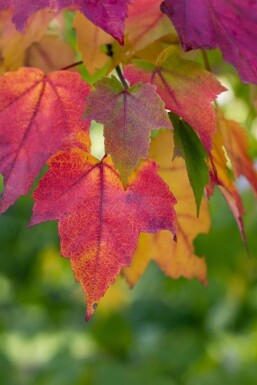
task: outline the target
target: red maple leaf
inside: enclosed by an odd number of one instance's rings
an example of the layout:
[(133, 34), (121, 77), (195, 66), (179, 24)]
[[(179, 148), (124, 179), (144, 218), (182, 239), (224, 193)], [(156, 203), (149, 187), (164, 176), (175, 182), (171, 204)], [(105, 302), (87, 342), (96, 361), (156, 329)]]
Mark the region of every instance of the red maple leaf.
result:
[(27, 194), (32, 185), (34, 180), (41, 170), (48, 158), (55, 152), (60, 149), (64, 139), (71, 134), (81, 129), (88, 130), (88, 123), (82, 120), (82, 115), (84, 111), (86, 98), (91, 88), (81, 80), (80, 74), (64, 71), (59, 71), (46, 75), (38, 69), (29, 69), (23, 68), (16, 72), (4, 74), (0, 79), (0, 171), (4, 175), (5, 189), (0, 202), (0, 213), (4, 212), (21, 195)]
[(76, 278), (81, 284), (85, 292), (87, 301), (87, 312), (86, 319), (90, 318), (99, 299), (103, 296), (109, 285), (113, 283), (121, 268), (129, 265), (137, 244), (138, 236), (140, 231), (154, 233), (166, 228), (175, 234), (175, 213), (173, 207), (176, 201), (165, 182), (157, 175), (158, 166), (152, 161), (142, 162), (137, 170), (129, 179), (126, 191), (124, 189), (118, 174), (109, 156), (100, 162), (73, 143), (72, 148), (67, 148), (53, 156), (48, 163), (50, 169), (40, 182), (33, 196), (36, 202), (34, 206), (31, 224), (57, 219), (59, 223), (59, 233), (61, 240), (61, 251), (63, 256), (71, 259), (71, 264)]
[(207, 49), (220, 48), (226, 60), (237, 68), (243, 81), (257, 83), (257, 49), (256, 40), (257, 18), (257, 0), (217, 0), (213, 1), (207, 0), (188, 0), (184, 1), (178, 0), (165, 0), (162, 5), (162, 9), (170, 18), (174, 24), (179, 34), (183, 48), (187, 51), (191, 49), (203, 48)]
[(135, 60), (134, 64), (126, 65), (124, 73), (126, 77), (132, 85), (139, 81), (149, 82), (156, 86), (157, 91), (165, 103), (167, 109), (184, 118), (198, 134), (207, 151), (211, 150), (212, 144), (212, 137), (215, 132), (217, 127), (215, 111), (211, 103), (216, 98), (218, 94), (226, 90), (216, 79), (213, 75), (204, 70), (197, 64), (187, 60), (183, 60), (179, 58), (177, 50), (170, 48), (167, 52), (161, 59), (157, 65), (152, 64), (144, 60)]

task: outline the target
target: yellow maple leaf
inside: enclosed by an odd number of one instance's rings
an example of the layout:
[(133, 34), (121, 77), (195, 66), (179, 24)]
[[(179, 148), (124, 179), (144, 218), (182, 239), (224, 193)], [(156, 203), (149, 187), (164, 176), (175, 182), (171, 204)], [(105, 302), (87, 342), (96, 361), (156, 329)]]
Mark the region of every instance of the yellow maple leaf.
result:
[(257, 195), (257, 173), (254, 167), (254, 163), (249, 154), (248, 155), (249, 147), (249, 140), (246, 129), (245, 129), (238, 123), (232, 120), (225, 119), (221, 111), (218, 115), (218, 124), (227, 153), (231, 161), (234, 173), (237, 178), (241, 176), (245, 176), (251, 184), (253, 188), (255, 194)]
[(123, 269), (123, 274), (126, 278), (130, 286), (134, 286), (144, 271), (151, 260), (154, 260), (167, 275), (173, 278), (177, 278), (182, 276), (190, 279), (195, 277), (205, 284), (207, 283), (205, 259), (195, 255), (193, 242), (199, 233), (207, 233), (210, 228), (210, 221), (206, 199), (203, 202), (199, 217), (196, 217), (194, 196), (188, 179), (185, 162), (182, 158), (177, 158), (172, 162), (173, 139), (171, 132), (161, 132), (152, 142), (150, 153), (150, 157), (156, 160), (160, 167), (159, 174), (168, 185), (177, 199), (176, 211), (177, 215), (177, 241), (175, 242), (172, 236), (166, 230), (156, 234), (149, 234), (141, 233), (139, 240), (138, 247), (133, 257), (131, 267)]
[(12, 11), (10, 10), (4, 11), (0, 13), (0, 54), (1, 58), (0, 69), (0, 73), (16, 70), (23, 65), (26, 51), (31, 44), (40, 40), (47, 28), (50, 21), (55, 15), (46, 9), (40, 11), (35, 13), (30, 19), (26, 29), (26, 33), (21, 33), (17, 31), (11, 20), (12, 18)]
[(82, 55), (83, 61), (90, 75), (92, 75), (98, 70), (106, 65), (111, 65), (111, 58), (106, 55), (101, 49), (102, 46), (113, 43), (114, 38), (88, 20), (84, 15), (77, 11), (73, 24), (77, 34), (77, 38), (78, 48)]
[[(75, 53), (71, 47), (71, 46), (54, 34), (45, 34), (39, 42), (35, 42), (27, 49), (25, 58), (24, 62), (26, 66), (40, 68), (43, 72), (47, 73), (55, 71), (74, 63), (76, 58)], [(60, 56), (60, 52), (62, 53)]]

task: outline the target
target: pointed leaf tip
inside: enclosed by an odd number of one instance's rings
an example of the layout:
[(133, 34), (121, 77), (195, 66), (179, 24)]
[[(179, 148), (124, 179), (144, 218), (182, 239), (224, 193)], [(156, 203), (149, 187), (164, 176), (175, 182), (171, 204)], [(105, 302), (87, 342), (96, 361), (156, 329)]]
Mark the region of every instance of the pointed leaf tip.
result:
[(171, 112), (169, 115), (173, 124), (174, 130), (174, 136), (175, 144), (179, 149), (179, 154), (180, 152), (185, 160), (188, 176), (195, 198), (197, 218), (199, 216), (202, 199), (204, 195), (205, 186), (209, 184), (209, 172), (207, 164), (208, 155), (203, 146), (200, 140), (195, 132), (190, 125)]

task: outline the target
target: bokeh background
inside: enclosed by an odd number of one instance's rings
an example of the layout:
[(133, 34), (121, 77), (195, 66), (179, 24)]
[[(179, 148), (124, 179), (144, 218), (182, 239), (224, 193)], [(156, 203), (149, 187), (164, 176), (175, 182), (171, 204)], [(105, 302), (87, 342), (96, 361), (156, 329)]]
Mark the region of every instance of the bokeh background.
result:
[[(232, 214), (218, 191), (211, 200), (212, 229), (209, 235), (200, 235), (195, 242), (197, 254), (206, 257), (208, 268), (208, 287), (204, 286), (196, 280), (170, 280), (152, 263), (136, 287), (131, 291), (123, 279), (119, 278), (100, 303), (94, 316), (88, 323), (84, 323), (85, 299), (79, 284), (75, 283), (68, 261), (60, 257), (57, 223), (46, 223), (28, 229), (32, 206), (32, 199), (24, 196), (0, 218), (0, 385), (185, 385), (257, 385), (257, 203), (246, 181), (242, 179), (238, 181), (246, 209), (245, 224), (250, 256), (246, 252)], [(257, 122), (255, 106), (256, 92), (255, 87), (242, 85), (232, 67), (222, 62), (220, 54), (214, 51), (209, 56), (212, 70), (230, 91), (220, 97), (219, 104), (223, 106), (227, 117), (237, 120), (247, 128), (251, 136), (251, 154), (256, 157)], [(93, 150), (99, 157), (102, 150), (102, 129), (94, 124), (92, 128)], [(201, 62), (201, 56), (196, 53), (195, 58)]]
[(256, 261), (257, 239), (257, 206), (251, 193), (246, 189), (243, 194), (247, 212), (246, 225), (249, 246), (253, 256), (249, 258), (244, 248), (233, 218), (221, 195), (217, 193), (211, 202), (212, 220), (213, 224), (210, 234), (199, 236), (196, 242), (197, 254), (206, 256), (209, 272), (209, 283), (207, 288), (196, 280), (188, 281), (184, 279), (172, 280), (167, 277), (152, 263), (136, 287), (130, 291), (123, 279), (119, 279), (109, 291), (88, 323), (84, 322), (85, 308), (84, 297), (79, 285), (74, 281), (68, 260), (60, 257), (56, 223), (46, 223), (30, 228), (26, 228), (33, 204), (29, 198), (21, 198), (0, 220), (0, 385), (7, 385), (205, 385), (255, 385), (257, 377), (257, 266)]

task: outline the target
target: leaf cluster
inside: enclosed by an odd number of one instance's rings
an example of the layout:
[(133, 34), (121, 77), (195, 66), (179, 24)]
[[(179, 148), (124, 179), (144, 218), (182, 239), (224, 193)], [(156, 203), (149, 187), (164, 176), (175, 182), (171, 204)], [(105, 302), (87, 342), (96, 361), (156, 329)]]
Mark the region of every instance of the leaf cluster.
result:
[[(244, 208), (235, 180), (245, 175), (257, 194), (257, 176), (252, 159), (249, 154), (250, 141), (246, 130), (237, 122), (227, 119), (216, 97), (227, 90), (212, 73), (206, 50), (219, 48), (228, 62), (235, 66), (243, 82), (257, 83), (257, 53), (256, 44), (257, 2), (242, 3), (238, 0), (210, 2), (206, 0), (182, 2), (178, 0), (142, 0), (115, 2), (111, 0), (101, 0), (96, 4), (90, 1), (44, 0), (36, 3), (31, 0), (21, 1), (0, 1), (0, 73), (0, 171), (4, 179), (4, 189), (0, 202), (0, 213), (4, 213), (22, 195), (27, 195), (45, 164), (49, 166), (33, 194), (35, 202), (30, 225), (57, 219), (62, 255), (70, 260), (75, 277), (81, 284), (86, 296), (87, 306), (86, 320), (90, 318), (101, 298), (120, 272), (131, 286), (135, 284), (151, 260), (155, 261), (168, 276), (173, 277), (197, 278), (206, 285), (207, 281), (205, 260), (195, 254), (193, 242), (199, 233), (208, 233), (210, 226), (208, 202), (216, 185), (224, 196), (234, 216), (245, 245), (246, 241), (243, 219)], [(104, 156), (99, 160), (91, 154), (90, 126), (94, 120), (104, 127)], [(199, 62), (199, 54), (203, 57), (204, 67)], [(193, 55), (185, 52), (198, 49)]]

